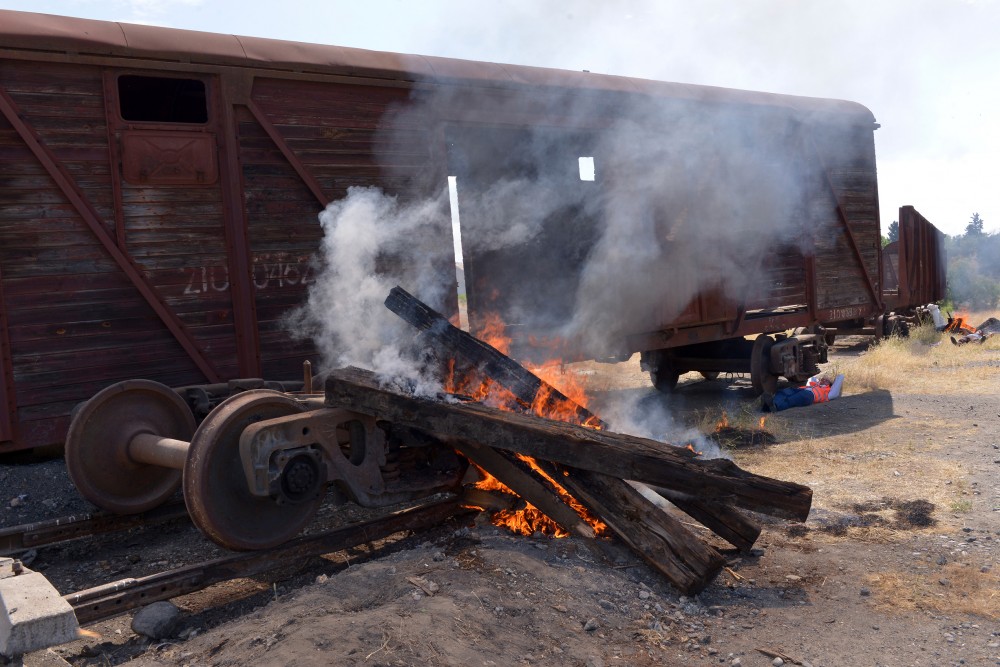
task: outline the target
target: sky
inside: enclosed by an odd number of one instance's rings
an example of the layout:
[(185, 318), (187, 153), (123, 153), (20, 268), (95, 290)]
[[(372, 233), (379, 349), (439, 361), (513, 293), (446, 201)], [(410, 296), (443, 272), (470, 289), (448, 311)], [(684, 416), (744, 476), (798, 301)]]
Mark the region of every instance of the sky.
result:
[(0, 8), (407, 53), (577, 70), (685, 83), (855, 101), (869, 107), (882, 127), (875, 132), (882, 228), (886, 230), (902, 205), (912, 205), (946, 234), (962, 235), (973, 213), (980, 213), (988, 233), (1000, 231), (1000, 0), (343, 0), (0, 0)]

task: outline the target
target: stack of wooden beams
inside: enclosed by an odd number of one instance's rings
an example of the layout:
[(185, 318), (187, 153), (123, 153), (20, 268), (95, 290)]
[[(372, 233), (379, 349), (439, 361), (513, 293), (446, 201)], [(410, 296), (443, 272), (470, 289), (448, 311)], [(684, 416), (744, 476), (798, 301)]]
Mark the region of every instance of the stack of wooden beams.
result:
[(521, 465), (516, 455), (526, 455), (633, 549), (686, 594), (696, 593), (709, 584), (725, 564), (723, 555), (637, 489), (642, 483), (741, 551), (748, 552), (760, 533), (761, 525), (743, 510), (802, 521), (808, 516), (812, 493), (806, 486), (755, 475), (725, 459), (701, 460), (695, 452), (653, 440), (613, 432), (595, 415), (575, 404), (508, 356), (454, 326), (428, 306), (396, 286), (385, 301), (388, 308), (418, 329), (440, 350), (503, 386), (525, 406), (550, 401), (563, 407), (571, 403), (575, 424), (488, 407), (479, 403), (414, 397), (383, 386), (371, 372), (353, 368), (334, 371), (328, 376), (325, 388), (327, 405), (352, 410), (445, 440), (472, 462), (481, 467), (572, 534), (592, 539), (594, 532), (578, 513), (563, 501), (544, 477)]

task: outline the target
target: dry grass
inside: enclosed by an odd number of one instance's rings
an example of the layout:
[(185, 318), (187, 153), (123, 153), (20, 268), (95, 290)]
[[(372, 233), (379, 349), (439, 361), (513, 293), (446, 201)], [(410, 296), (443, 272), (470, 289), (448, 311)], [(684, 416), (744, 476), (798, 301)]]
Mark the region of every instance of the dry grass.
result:
[(760, 428), (761, 419), (764, 418), (767, 422), (767, 415), (763, 415), (759, 410), (759, 403), (754, 401), (739, 404), (736, 409), (724, 409), (717, 407), (705, 408), (695, 411), (693, 419), (693, 426), (704, 433), (711, 433), (721, 426), (727, 426), (750, 431)]
[(876, 605), (896, 611), (930, 610), (948, 613), (964, 613), (973, 614), (1000, 621), (1000, 577), (993, 567), (984, 572), (976, 565), (952, 563), (937, 571), (928, 573), (902, 572), (888, 572), (869, 575), (868, 582), (877, 594)]
[[(908, 338), (890, 337), (873, 346), (857, 358), (840, 361), (831, 365), (830, 372), (844, 373), (849, 379), (845, 389), (848, 394), (880, 389), (904, 391), (908, 393), (932, 394), (939, 393), (958, 394), (979, 392), (984, 384), (996, 382), (1000, 377), (1000, 336), (995, 336), (982, 343), (972, 343), (958, 346), (951, 344), (949, 335), (939, 333), (928, 323), (912, 330)], [(969, 316), (970, 321), (979, 323), (988, 316), (979, 313)]]
[[(823, 421), (810, 412), (808, 420), (795, 410), (768, 417), (767, 428), (784, 443), (771, 449), (741, 451), (736, 454), (738, 464), (765, 475), (806, 484), (814, 489), (814, 507), (840, 511), (856, 502), (891, 497), (928, 500), (936, 505), (935, 518), (943, 522), (958, 521), (976, 508), (977, 499), (968, 487), (966, 464), (947, 455), (956, 440), (975, 434), (975, 429), (965, 429), (946, 417), (925, 413), (887, 419), (864, 430), (843, 432), (833, 427), (824, 435)], [(835, 357), (825, 372), (846, 374), (845, 396), (881, 391), (893, 394), (971, 395), (1000, 381), (1000, 335), (984, 343), (956, 346), (930, 326), (914, 328), (909, 338), (888, 338), (857, 357)], [(977, 323), (989, 316), (974, 314), (969, 319)], [(892, 539), (877, 530), (872, 539)]]

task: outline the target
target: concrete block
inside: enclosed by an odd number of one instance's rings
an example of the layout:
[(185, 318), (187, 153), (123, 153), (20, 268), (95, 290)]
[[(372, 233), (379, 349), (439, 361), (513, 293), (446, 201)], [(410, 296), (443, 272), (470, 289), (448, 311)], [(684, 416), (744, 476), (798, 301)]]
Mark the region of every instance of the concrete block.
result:
[(79, 626), (72, 608), (42, 574), (21, 567), (19, 574), (14, 560), (0, 557), (0, 655), (10, 657), (76, 640)]

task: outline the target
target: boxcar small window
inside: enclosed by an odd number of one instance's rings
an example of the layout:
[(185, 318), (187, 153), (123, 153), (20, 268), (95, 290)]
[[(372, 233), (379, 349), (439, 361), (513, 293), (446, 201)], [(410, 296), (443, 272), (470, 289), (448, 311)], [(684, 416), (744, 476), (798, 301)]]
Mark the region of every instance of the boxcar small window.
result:
[(127, 75), (118, 78), (118, 88), (121, 118), (131, 121), (171, 123), (206, 123), (208, 119), (206, 89), (203, 81), (192, 79)]

